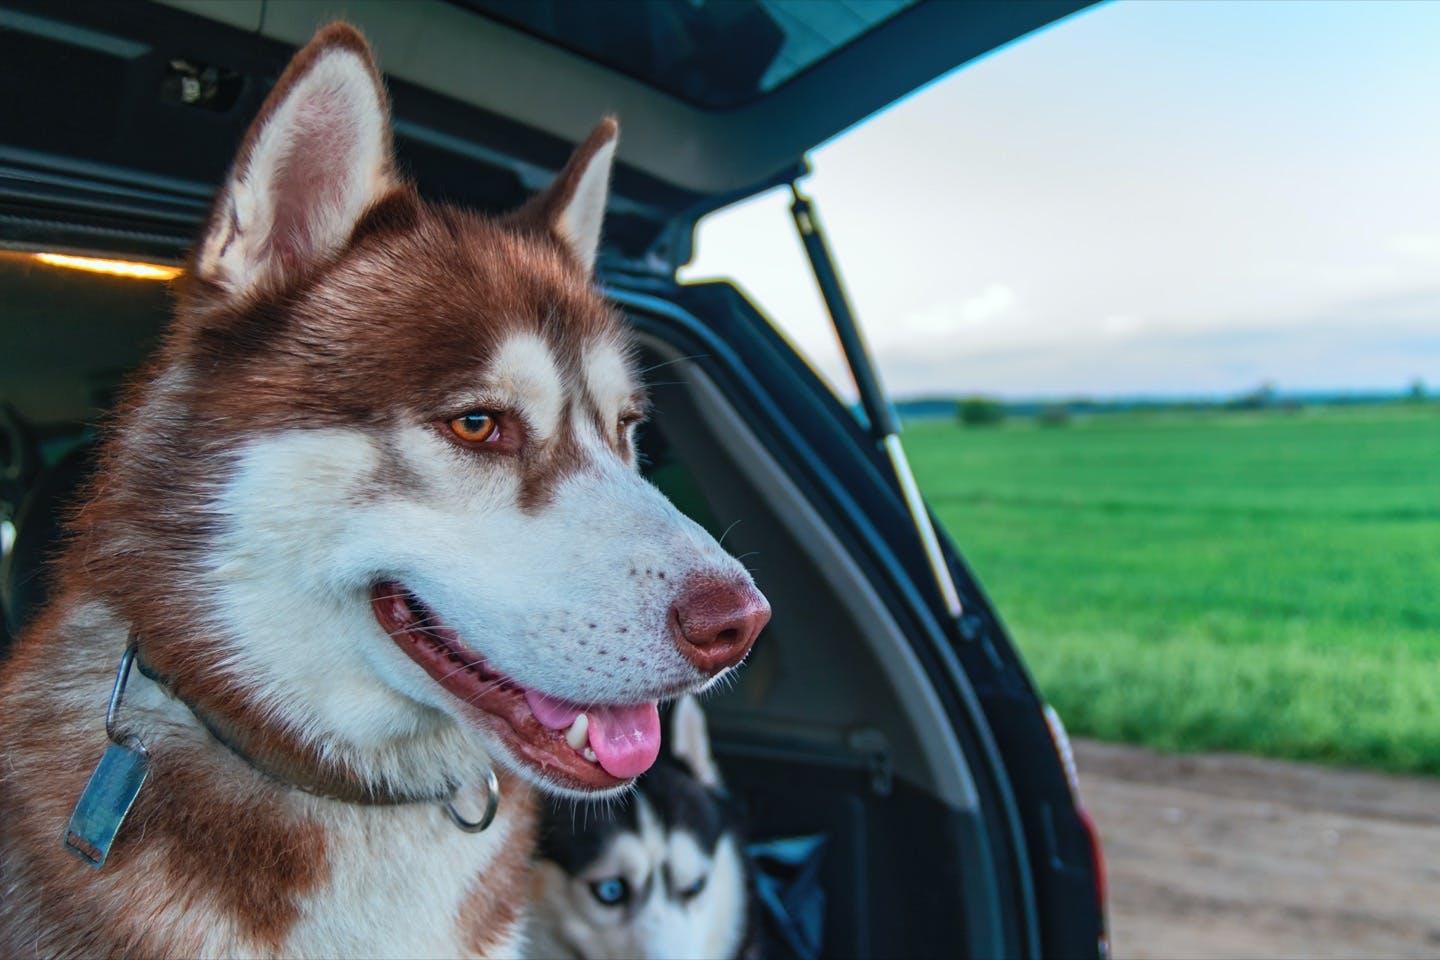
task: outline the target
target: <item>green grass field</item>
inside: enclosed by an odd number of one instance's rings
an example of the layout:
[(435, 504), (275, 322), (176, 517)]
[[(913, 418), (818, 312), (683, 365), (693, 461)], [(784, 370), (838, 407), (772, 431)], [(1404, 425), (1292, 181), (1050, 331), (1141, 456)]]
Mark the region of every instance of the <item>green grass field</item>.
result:
[(1004, 617), (1044, 693), (1076, 734), (1176, 750), (1226, 750), (1440, 775), (1440, 407), (1398, 405), (1291, 413), (1106, 415), (1046, 429), (1025, 421), (969, 430), (943, 421), (911, 424), (904, 434), (921, 486)]

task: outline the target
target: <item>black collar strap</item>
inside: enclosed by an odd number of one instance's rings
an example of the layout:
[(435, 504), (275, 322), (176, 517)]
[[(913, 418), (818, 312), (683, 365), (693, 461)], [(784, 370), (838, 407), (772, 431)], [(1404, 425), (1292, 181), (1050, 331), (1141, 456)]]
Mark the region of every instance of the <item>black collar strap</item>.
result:
[(277, 757), (262, 758), (259, 751), (247, 743), (247, 738), (238, 728), (219, 717), (207, 713), (179, 694), (168, 678), (149, 667), (136, 651), (136, 665), (144, 676), (159, 685), (189, 710), (215, 740), (258, 773), (283, 786), (328, 799), (362, 805), (398, 805), (416, 803), (432, 803), (449, 804), (458, 789), (450, 784), (443, 793), (408, 794), (377, 785), (357, 781), (332, 768), (317, 771)]

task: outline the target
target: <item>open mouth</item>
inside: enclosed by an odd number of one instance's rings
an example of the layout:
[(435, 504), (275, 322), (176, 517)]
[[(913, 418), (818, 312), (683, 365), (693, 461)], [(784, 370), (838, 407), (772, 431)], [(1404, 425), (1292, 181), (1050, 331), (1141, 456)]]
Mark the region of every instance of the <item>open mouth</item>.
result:
[(579, 705), (530, 689), (492, 668), (483, 657), (464, 645), (453, 630), (412, 593), (396, 582), (381, 582), (371, 589), (371, 607), (383, 631), (445, 690), (494, 721), (487, 726), (503, 738), (514, 754), (554, 781), (580, 789), (599, 790), (619, 786), (649, 769), (659, 753), (661, 735), (657, 701), (623, 705)]

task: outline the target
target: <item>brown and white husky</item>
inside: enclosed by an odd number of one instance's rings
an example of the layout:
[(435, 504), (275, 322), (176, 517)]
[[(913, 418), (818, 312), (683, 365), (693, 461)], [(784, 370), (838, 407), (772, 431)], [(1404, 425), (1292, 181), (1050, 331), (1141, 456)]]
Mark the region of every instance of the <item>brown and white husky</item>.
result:
[[(386, 94), (365, 42), (352, 27), (326, 27), (294, 58), (248, 133), (178, 291), (176, 316), (158, 356), (119, 413), (59, 564), (59, 591), (0, 669), (0, 953), (6, 956), (505, 955), (520, 950), (535, 813), (527, 784), (578, 797), (621, 791), (656, 758), (661, 735), (655, 702), (701, 688), (744, 658), (770, 611), (745, 570), (638, 475), (632, 435), (646, 408), (623, 322), (591, 282), (618, 128), (605, 119), (546, 191), (500, 220), (422, 201), (393, 165)], [(144, 746), (149, 773), (99, 870), (65, 847), (67, 824), (107, 743), (106, 710), (123, 652), (133, 643), (137, 663), (115, 717), (115, 739)], [(492, 764), (499, 770), (499, 816), (481, 833), (456, 828), (485, 807)]]

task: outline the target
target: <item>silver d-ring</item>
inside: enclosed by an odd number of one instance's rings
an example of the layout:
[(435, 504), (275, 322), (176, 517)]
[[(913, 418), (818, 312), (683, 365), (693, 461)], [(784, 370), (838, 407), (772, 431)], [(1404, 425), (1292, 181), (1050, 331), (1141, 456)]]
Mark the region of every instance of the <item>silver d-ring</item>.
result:
[(444, 808), (451, 821), (461, 830), (468, 833), (481, 833), (492, 824), (498, 810), (500, 795), (498, 780), (493, 767), (487, 767), (485, 784), (486, 794), (486, 808), (478, 821), (468, 821), (456, 809), (453, 798), (444, 803)]

